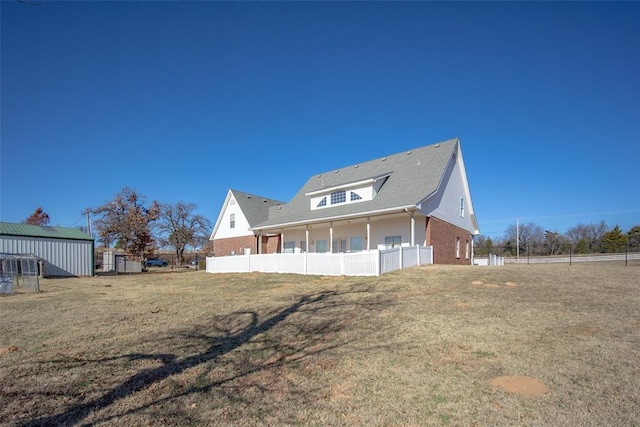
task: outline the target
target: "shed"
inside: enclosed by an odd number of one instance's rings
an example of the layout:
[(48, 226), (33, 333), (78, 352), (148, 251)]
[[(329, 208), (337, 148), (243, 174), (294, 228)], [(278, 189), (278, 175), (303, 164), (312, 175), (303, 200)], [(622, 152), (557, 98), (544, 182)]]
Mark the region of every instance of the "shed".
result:
[(94, 238), (79, 229), (74, 228), (41, 226), (19, 223), (0, 222), (0, 253), (15, 254), (31, 254), (36, 256), (44, 262), (44, 270), (41, 275), (48, 277), (83, 276), (93, 276), (95, 272), (94, 259)]

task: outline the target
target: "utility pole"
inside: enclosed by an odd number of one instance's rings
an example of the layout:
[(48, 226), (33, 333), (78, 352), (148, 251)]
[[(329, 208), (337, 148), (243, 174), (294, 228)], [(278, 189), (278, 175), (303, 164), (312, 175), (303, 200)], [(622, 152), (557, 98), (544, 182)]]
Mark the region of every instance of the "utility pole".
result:
[(519, 259), (519, 218), (517, 218), (516, 227), (516, 240), (517, 250), (517, 254), (516, 258)]
[(93, 236), (92, 231), (90, 213), (90, 211), (87, 207), (85, 214), (86, 212), (87, 222), (87, 227), (88, 233), (92, 238)]

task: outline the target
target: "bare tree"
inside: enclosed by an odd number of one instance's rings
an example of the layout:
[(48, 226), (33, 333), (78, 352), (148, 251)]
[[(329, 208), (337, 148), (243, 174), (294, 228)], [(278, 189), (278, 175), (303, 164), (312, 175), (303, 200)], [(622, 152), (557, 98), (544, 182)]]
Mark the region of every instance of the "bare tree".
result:
[(175, 204), (165, 204), (161, 205), (159, 221), (156, 227), (157, 232), (160, 234), (159, 241), (164, 245), (172, 246), (175, 250), (178, 264), (183, 264), (184, 260), (184, 252), (188, 245), (197, 248), (203, 246), (207, 238), (211, 228), (211, 224), (209, 220), (203, 216), (193, 213), (197, 208), (197, 204), (189, 203), (179, 202)]
[(567, 245), (567, 241), (565, 237), (558, 233), (552, 231), (546, 230), (544, 234), (544, 251), (545, 255), (557, 255), (563, 253), (563, 247), (566, 251)]
[(574, 244), (587, 244), (590, 252), (594, 252), (599, 251), (599, 247), (603, 237), (609, 228), (603, 220), (597, 223), (583, 224), (581, 223), (567, 230), (565, 234), (568, 239)]
[(147, 207), (144, 202), (144, 197), (138, 194), (135, 190), (125, 187), (110, 201), (90, 211), (99, 218), (95, 222), (100, 237), (103, 242), (116, 242), (116, 246), (124, 249), (126, 253), (140, 260), (154, 252), (154, 242), (150, 229), (150, 223), (157, 220), (160, 214), (160, 205), (154, 201)]
[(33, 225), (43, 226), (49, 224), (50, 220), (49, 215), (41, 208), (43, 207), (39, 207), (24, 221), (28, 224)]
[(513, 243), (514, 247), (519, 238), (519, 247), (522, 252), (532, 248), (536, 245), (538, 245), (544, 242), (544, 231), (538, 224), (531, 222), (517, 225), (518, 224), (513, 224), (507, 227), (505, 234), (505, 240)]

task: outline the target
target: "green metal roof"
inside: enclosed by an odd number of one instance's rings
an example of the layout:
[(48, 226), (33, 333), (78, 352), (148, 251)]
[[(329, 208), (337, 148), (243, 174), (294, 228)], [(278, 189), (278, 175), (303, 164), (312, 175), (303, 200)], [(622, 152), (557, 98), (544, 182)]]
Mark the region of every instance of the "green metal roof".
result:
[(79, 229), (74, 228), (41, 226), (19, 223), (14, 223), (0, 222), (0, 235), (47, 238), (75, 240), (95, 240), (91, 236)]

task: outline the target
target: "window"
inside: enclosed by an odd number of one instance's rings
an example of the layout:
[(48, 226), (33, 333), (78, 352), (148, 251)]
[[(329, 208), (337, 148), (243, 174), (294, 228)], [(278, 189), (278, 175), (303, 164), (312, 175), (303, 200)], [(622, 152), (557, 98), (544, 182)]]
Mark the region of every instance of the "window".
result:
[(230, 214), (230, 228), (235, 228), (235, 214)]
[(294, 253), (295, 249), (295, 241), (287, 241), (289, 242), (284, 242), (284, 248), (283, 252), (286, 253)]
[(390, 237), (385, 237), (385, 245), (387, 248), (391, 248), (402, 245), (401, 244), (401, 236), (388, 236)]
[(325, 196), (317, 205), (316, 207), (323, 207), (327, 205), (327, 199)]
[(346, 202), (346, 191), (342, 190), (338, 191), (336, 191), (332, 193), (331, 194), (331, 203), (332, 205)]
[(316, 243), (316, 252), (319, 253), (323, 253), (327, 252), (327, 241), (325, 240), (317, 240)]
[(307, 252), (306, 243), (306, 241), (300, 241), (300, 247), (299, 245), (301, 252)]
[(460, 258), (460, 241), (459, 237), (456, 237), (455, 246), (456, 258)]
[(333, 241), (333, 245), (332, 249), (333, 253), (342, 253), (346, 252), (347, 248), (347, 243), (346, 239), (339, 239)]
[(354, 192), (350, 192), (350, 201), (353, 201), (362, 200), (362, 197), (356, 193)]
[(470, 253), (470, 247), (469, 240), (466, 240), (465, 251), (465, 258), (468, 259), (469, 259)]
[(460, 200), (460, 216), (463, 217), (464, 217), (464, 198), (461, 197)]
[(350, 240), (350, 250), (353, 252), (358, 251), (362, 251), (363, 249), (363, 238), (361, 237), (351, 237)]

